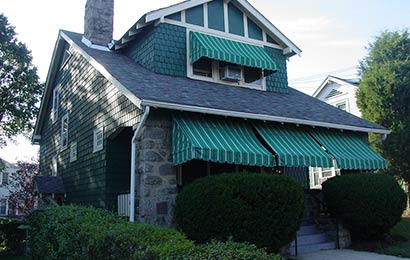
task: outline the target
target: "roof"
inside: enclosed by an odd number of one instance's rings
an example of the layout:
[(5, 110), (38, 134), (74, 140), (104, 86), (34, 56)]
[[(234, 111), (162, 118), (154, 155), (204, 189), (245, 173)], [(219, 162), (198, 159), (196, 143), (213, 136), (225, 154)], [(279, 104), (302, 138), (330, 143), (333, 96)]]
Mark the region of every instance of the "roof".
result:
[[(117, 46), (117, 43), (122, 47), (138, 34), (141, 28), (145, 27), (147, 25), (155, 22), (162, 19), (167, 16), (193, 7), (207, 3), (213, 0), (188, 0), (173, 5), (155, 10), (147, 13), (142, 16), (117, 42), (113, 46)], [(297, 46), (266, 18), (254, 7), (246, 0), (231, 0), (241, 8), (246, 11), (249, 17), (252, 18), (268, 33), (275, 36), (280, 44), (286, 49), (284, 50), (288, 56), (292, 56), (296, 54), (301, 55), (302, 50)]]
[(384, 127), (352, 115), (289, 87), (289, 93), (285, 94), (232, 86), (180, 77), (157, 74), (137, 64), (126, 56), (119, 53), (98, 50), (87, 47), (81, 42), (82, 34), (65, 31), (61, 31), (62, 36), (71, 43), (91, 62), (95, 64), (102, 74), (113, 81), (123, 92), (127, 96), (139, 106), (148, 105), (157, 107), (208, 113), (213, 114), (222, 114), (217, 111), (224, 111), (230, 116), (249, 115), (249, 118), (290, 123), (297, 123), (316, 126), (325, 126), (342, 129), (369, 132), (388, 132)]
[(34, 181), (35, 183), (35, 191), (41, 194), (64, 194), (65, 192), (62, 176), (36, 176)]
[(348, 85), (356, 88), (359, 84), (359, 80), (357, 79), (345, 79), (338, 77), (330, 75), (329, 74), (326, 78), (320, 85), (313, 94), (312, 96), (316, 98), (324, 89), (328, 84), (329, 82), (333, 82), (337, 83), (341, 85)]

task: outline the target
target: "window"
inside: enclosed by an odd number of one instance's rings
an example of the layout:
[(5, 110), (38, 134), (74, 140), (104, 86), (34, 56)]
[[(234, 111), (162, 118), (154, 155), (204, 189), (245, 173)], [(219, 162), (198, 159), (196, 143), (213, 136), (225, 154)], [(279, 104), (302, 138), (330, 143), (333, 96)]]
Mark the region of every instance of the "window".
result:
[(8, 185), (9, 183), (9, 173), (7, 172), (2, 172), (1, 175), (1, 185)]
[(244, 81), (245, 83), (260, 86), (262, 86), (262, 78), (263, 78), (262, 74), (262, 70), (258, 68), (256, 68), (244, 67), (243, 71), (244, 77)]
[(342, 110), (347, 111), (347, 107), (346, 102), (340, 102), (342, 103), (338, 103), (337, 102), (336, 107)]
[(73, 162), (77, 160), (77, 142), (72, 142), (70, 146), (70, 162)]
[(57, 176), (58, 165), (57, 156), (53, 156), (51, 160), (50, 167), (52, 177), (53, 176)]
[(53, 96), (52, 105), (51, 118), (53, 123), (58, 120), (58, 115), (59, 97), (59, 87), (55, 87), (53, 91)]
[(62, 70), (68, 62), (68, 61), (70, 58), (72, 54), (71, 53), (69, 50), (69, 46), (67, 43), (64, 48), (63, 56), (62, 57), (60, 63), (60, 70)]
[(7, 199), (0, 199), (0, 215), (7, 215), (8, 207), (8, 203)]
[(335, 167), (329, 168), (313, 167), (309, 167), (310, 183), (310, 187), (316, 189), (321, 189), (322, 187), (322, 183), (326, 181), (328, 179), (337, 176), (335, 175), (340, 175), (340, 169), (336, 169)]
[(61, 150), (65, 150), (68, 146), (68, 126), (69, 128), (68, 114), (67, 114), (63, 116), (61, 122)]
[(102, 150), (103, 148), (103, 139), (104, 135), (103, 128), (99, 128), (94, 130), (93, 147), (93, 152), (97, 152)]
[(207, 77), (212, 78), (212, 69), (213, 71), (212, 61), (211, 59), (204, 57), (203, 57), (197, 61), (193, 64), (193, 74), (199, 76)]

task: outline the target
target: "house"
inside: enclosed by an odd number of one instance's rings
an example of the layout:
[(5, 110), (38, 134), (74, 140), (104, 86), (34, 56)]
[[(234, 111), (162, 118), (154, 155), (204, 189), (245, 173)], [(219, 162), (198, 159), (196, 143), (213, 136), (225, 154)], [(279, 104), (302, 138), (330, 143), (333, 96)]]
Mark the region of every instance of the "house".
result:
[(308, 167), (323, 167), (343, 171), (369, 171), (386, 167), (386, 161), (371, 149), (367, 142), (368, 132), (386, 136), (389, 132), (386, 128), (359, 118), (302, 93), (288, 86), (286, 61), (301, 53), (300, 49), (246, 0), (190, 0), (145, 14), (117, 41), (112, 41), (113, 2), (88, 0), (86, 7), (84, 34), (65, 31), (59, 32), (32, 141), (40, 146), (40, 175), (62, 177), (68, 202), (87, 204), (105, 208), (129, 216), (130, 220), (172, 226), (174, 222), (173, 211), (177, 190), (195, 179), (210, 174), (248, 170), (256, 172), (278, 172), (292, 175), (306, 185), (309, 180)]
[(356, 92), (358, 87), (359, 81), (358, 79), (345, 79), (329, 75), (320, 85), (316, 90), (312, 96), (316, 98), (327, 103), (336, 107), (352, 114), (358, 117), (361, 117), (361, 113), (357, 105)]
[(4, 160), (0, 159), (1, 163), (3, 164), (4, 168), (3, 170), (0, 170), (0, 217), (4, 216), (8, 216), (11, 213), (9, 207), (9, 202), (8, 198), (10, 194), (10, 193), (13, 189), (11, 181), (12, 181), (13, 177), (17, 172), (18, 168), (16, 164), (12, 164)]

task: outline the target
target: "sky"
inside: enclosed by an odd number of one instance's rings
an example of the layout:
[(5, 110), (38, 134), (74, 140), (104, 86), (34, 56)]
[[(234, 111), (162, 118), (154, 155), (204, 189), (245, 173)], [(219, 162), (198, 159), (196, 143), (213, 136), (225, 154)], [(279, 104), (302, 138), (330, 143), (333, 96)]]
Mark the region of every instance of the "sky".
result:
[[(288, 75), (290, 86), (311, 95), (328, 74), (346, 78), (357, 78), (357, 65), (367, 52), (365, 47), (377, 37), (383, 30), (401, 30), (410, 28), (410, 20), (408, 14), (410, 10), (410, 1), (404, 0), (290, 0), (284, 1), (274, 0), (247, 0), (302, 50), (301, 56), (292, 56), (288, 63)], [(38, 67), (39, 74), (41, 81), (45, 81), (59, 29), (83, 33), (83, 19), (86, 0), (0, 0), (0, 13), (6, 15), (18, 34), (18, 39), (26, 44), (32, 52), (33, 64)], [(152, 1), (132, 0), (115, 0), (114, 15), (114, 39), (118, 39), (146, 12), (180, 2), (180, 0), (156, 0)], [(19, 160), (29, 160), (37, 155), (38, 147), (30, 145), (29, 141), (22, 137), (17, 137), (18, 144), (10, 144), (5, 148), (0, 150), (0, 157), (12, 162)]]

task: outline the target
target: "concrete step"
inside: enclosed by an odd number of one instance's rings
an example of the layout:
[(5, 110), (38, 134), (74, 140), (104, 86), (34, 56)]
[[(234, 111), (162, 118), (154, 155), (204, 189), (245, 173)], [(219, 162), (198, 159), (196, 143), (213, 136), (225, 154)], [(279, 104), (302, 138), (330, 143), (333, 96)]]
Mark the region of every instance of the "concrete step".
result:
[[(314, 244), (302, 245), (298, 245), (298, 255), (305, 253), (320, 251), (321, 250), (336, 249), (336, 242), (323, 242), (325, 243)], [(296, 247), (292, 246), (290, 248), (290, 253), (291, 255), (295, 255), (295, 248)]]
[[(319, 244), (325, 242), (326, 242), (326, 235), (323, 233), (318, 233), (320, 234), (306, 235), (298, 236), (297, 239), (298, 246), (313, 244)], [(295, 245), (295, 241), (294, 240), (291, 244), (291, 246), (293, 246)]]
[(313, 225), (302, 225), (297, 233), (298, 236), (307, 235), (317, 234), (320, 233), (320, 232), (316, 225), (312, 224)]

